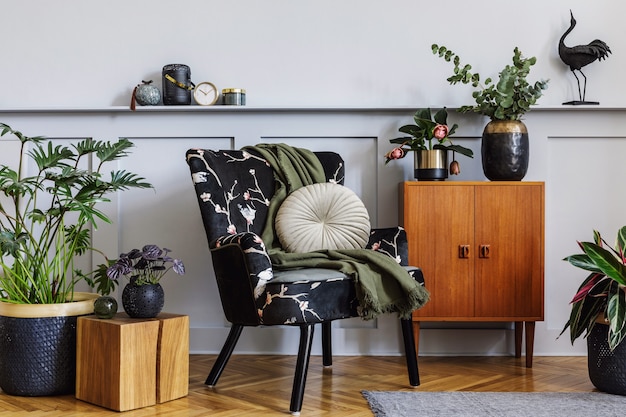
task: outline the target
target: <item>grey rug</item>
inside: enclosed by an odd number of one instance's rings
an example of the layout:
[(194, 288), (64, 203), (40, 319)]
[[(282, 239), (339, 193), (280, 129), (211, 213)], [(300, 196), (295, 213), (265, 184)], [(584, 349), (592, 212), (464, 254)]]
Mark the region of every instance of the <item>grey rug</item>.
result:
[(375, 417), (619, 417), (626, 417), (626, 397), (597, 392), (579, 393), (553, 393), (461, 392), (400, 392), (362, 391), (363, 395), (368, 401)]

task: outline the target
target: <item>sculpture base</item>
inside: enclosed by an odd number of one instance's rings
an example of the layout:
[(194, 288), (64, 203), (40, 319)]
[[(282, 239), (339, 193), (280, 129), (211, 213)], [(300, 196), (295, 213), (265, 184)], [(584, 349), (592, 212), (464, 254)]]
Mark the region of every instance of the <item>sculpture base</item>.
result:
[(591, 101), (586, 101), (574, 100), (576, 101), (571, 101), (562, 103), (562, 105), (599, 105), (599, 102)]

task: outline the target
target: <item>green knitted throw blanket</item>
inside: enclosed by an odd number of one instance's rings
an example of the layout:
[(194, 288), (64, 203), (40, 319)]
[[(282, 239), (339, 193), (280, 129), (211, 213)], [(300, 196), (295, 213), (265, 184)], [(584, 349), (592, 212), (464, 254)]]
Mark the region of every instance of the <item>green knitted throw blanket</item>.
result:
[(359, 303), (359, 316), (366, 320), (373, 319), (383, 313), (396, 312), (402, 318), (410, 318), (412, 311), (423, 306), (429, 299), (428, 291), (411, 277), (404, 268), (388, 255), (367, 249), (333, 250), (322, 250), (306, 253), (288, 253), (282, 249), (274, 231), (274, 219), (280, 205), (289, 194), (300, 187), (326, 181), (323, 168), (314, 153), (305, 149), (291, 147), (284, 144), (260, 144), (256, 146), (242, 148), (248, 152), (263, 157), (273, 169), (276, 182), (276, 191), (270, 203), (267, 222), (261, 237), (265, 244), (273, 265), (277, 270), (299, 268), (321, 268), (338, 270), (353, 278)]

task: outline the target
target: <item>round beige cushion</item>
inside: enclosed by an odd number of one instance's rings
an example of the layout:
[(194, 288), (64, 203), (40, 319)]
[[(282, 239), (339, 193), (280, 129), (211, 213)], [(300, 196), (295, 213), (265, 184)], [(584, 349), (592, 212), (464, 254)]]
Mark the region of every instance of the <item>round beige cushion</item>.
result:
[(371, 228), (368, 212), (363, 203), (355, 193), (346, 187), (332, 183), (318, 183), (299, 188), (286, 198), (276, 214), (275, 227), (278, 238), (285, 251), (302, 253), (325, 249), (362, 249), (367, 244)]

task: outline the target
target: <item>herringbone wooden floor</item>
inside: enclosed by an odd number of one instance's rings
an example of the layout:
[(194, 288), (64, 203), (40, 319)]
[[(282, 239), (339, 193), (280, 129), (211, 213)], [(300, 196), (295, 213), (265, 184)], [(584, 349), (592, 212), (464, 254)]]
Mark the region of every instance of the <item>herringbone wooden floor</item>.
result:
[[(524, 367), (524, 360), (510, 357), (456, 357), (420, 357), (421, 387), (409, 388), (403, 357), (335, 357), (332, 368), (323, 368), (319, 355), (311, 359), (302, 413), (302, 417), (317, 416), (350, 417), (373, 416), (361, 393), (362, 390), (475, 391), (510, 391), (587, 392), (595, 390), (587, 377), (586, 357), (535, 357), (533, 369)], [(159, 405), (126, 412), (122, 414), (77, 400), (72, 396), (30, 398), (10, 396), (0, 393), (0, 417), (40, 416), (49, 417), (109, 416), (140, 417), (191, 417), (210, 416), (229, 417), (290, 415), (288, 411), (295, 356), (261, 356), (233, 355), (216, 388), (210, 389), (203, 384), (215, 359), (215, 355), (191, 355), (189, 395), (184, 398)]]

